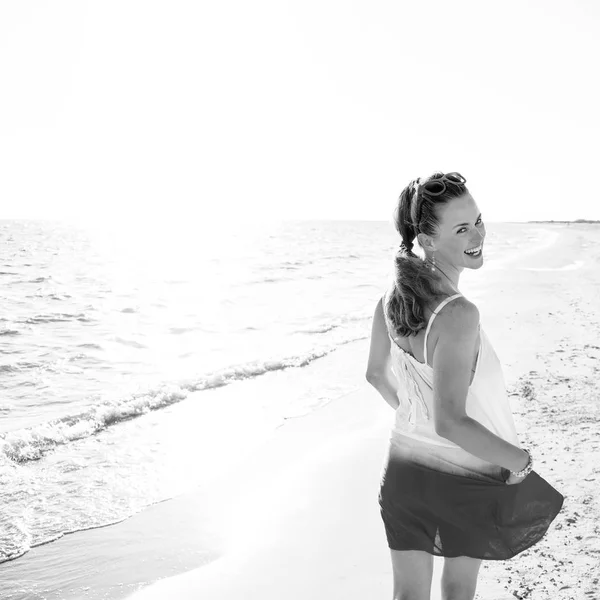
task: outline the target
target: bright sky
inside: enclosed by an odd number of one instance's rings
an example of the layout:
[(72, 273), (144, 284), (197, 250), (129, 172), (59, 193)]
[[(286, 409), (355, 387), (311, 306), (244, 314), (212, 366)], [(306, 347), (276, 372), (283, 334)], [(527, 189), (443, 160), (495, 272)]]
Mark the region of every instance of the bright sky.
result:
[(80, 218), (182, 222), (210, 226), (213, 220), (281, 218), (390, 219), (399, 191), (413, 178), (437, 170), (462, 172), (486, 220), (599, 218), (600, 96), (598, 61), (600, 54), (600, 4), (592, 0), (508, 2), (400, 0), (221, 0), (217, 1), (149, 0), (34, 0), (0, 3), (0, 218)]

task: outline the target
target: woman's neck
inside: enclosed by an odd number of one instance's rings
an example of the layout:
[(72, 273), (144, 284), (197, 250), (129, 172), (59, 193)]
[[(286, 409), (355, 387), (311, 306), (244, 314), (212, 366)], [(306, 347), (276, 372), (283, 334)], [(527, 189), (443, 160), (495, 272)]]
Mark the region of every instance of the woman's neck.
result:
[(436, 264), (436, 270), (440, 273), (440, 278), (446, 286), (450, 287), (453, 293), (460, 293), (458, 289), (459, 282), (460, 272), (457, 268), (450, 265), (442, 264)]

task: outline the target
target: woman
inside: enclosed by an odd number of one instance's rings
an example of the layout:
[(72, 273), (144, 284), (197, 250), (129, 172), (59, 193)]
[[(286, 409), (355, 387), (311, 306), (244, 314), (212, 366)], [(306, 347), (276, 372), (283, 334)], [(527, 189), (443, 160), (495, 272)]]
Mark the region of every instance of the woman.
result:
[[(506, 560), (538, 542), (562, 507), (563, 497), (532, 469), (532, 457), (527, 450), (520, 448), (499, 361), (479, 322), (479, 309), (459, 292), (459, 276), (464, 269), (479, 269), (483, 264), (485, 229), (479, 208), (465, 186), (466, 180), (459, 173), (435, 173), (427, 179), (413, 181), (402, 191), (394, 222), (403, 241), (395, 258), (395, 282), (376, 306), (366, 378), (397, 412), (382, 473), (379, 500), (393, 567), (395, 600), (429, 600), (434, 556), (443, 556), (442, 597), (446, 600), (473, 600), (478, 573), (482, 560)], [(424, 260), (412, 252), (416, 240), (424, 252)]]

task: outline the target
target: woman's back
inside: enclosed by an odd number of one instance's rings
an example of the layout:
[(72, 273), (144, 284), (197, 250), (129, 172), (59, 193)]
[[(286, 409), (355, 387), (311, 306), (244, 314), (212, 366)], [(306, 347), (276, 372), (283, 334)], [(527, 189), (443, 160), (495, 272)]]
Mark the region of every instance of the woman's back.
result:
[[(401, 384), (405, 396), (396, 412), (395, 424), (392, 430), (392, 438), (403, 435), (436, 445), (457, 449), (457, 445), (437, 433), (434, 421), (433, 377), (434, 373), (432, 362), (435, 346), (442, 331), (439, 325), (439, 314), (451, 303), (456, 303), (454, 307), (460, 310), (462, 302), (474, 306), (459, 293), (443, 298), (433, 309), (426, 307), (427, 326), (416, 335), (409, 338), (397, 336), (388, 317), (384, 314), (390, 340), (392, 369)], [(473, 351), (472, 373), (465, 406), (467, 414), (507, 441), (518, 444), (517, 434), (509, 403), (500, 361), (484, 331), (479, 327), (476, 346)], [(421, 359), (425, 358), (425, 342), (427, 346), (427, 361)]]
[[(396, 332), (394, 327), (384, 310), (385, 319), (391, 341), (402, 350), (418, 362), (432, 367), (434, 351), (440, 332), (440, 322), (436, 317), (444, 306), (450, 302), (455, 301), (455, 305), (473, 305), (459, 293), (451, 296), (443, 295), (436, 296), (424, 306), (424, 315), (427, 326), (414, 335), (408, 336), (399, 336)], [(478, 356), (478, 350), (480, 346), (480, 335), (479, 333), (473, 351), (471, 383), (475, 372)], [(384, 307), (387, 294), (383, 298)]]

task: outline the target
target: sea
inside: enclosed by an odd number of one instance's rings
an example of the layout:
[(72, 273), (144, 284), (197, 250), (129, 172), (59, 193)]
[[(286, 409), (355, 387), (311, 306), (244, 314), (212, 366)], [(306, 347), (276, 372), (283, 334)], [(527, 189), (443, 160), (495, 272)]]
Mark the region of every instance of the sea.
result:
[[(258, 224), (162, 223), (128, 225), (25, 220), (0, 221), (0, 504), (0, 562), (19, 559), (35, 546), (52, 542), (65, 534), (121, 522), (151, 505), (174, 497), (205, 483), (240, 452), (258, 444), (289, 419), (305, 415), (364, 384), (364, 374), (341, 367), (318, 380), (304, 375), (305, 367), (343, 347), (369, 338), (374, 307), (393, 277), (393, 258), (400, 241), (391, 221), (283, 221)], [(505, 259), (547, 242), (549, 231), (540, 225), (523, 223), (488, 223), (483, 272), (467, 272), (469, 289), (475, 295), (487, 269), (501, 268)]]

